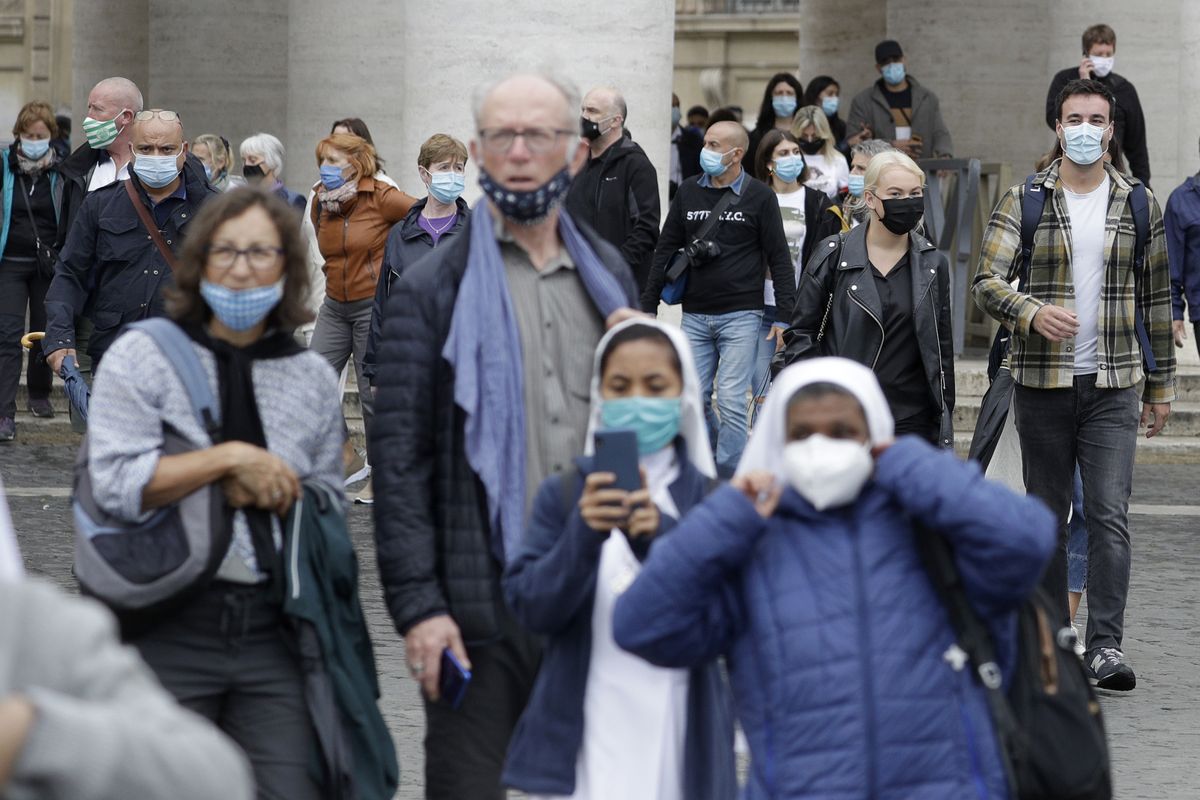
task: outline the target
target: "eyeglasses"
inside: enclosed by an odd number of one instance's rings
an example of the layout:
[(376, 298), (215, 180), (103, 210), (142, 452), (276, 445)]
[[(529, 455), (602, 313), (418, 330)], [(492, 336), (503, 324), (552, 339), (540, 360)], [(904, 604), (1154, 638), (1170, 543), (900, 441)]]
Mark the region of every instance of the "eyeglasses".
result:
[(181, 117), (177, 112), (169, 110), (152, 109), (140, 111), (135, 114), (135, 120), (140, 121), (148, 121), (157, 118), (167, 122), (174, 121), (178, 121), (182, 123)]
[(494, 153), (508, 153), (518, 137), (523, 139), (528, 150), (533, 154), (540, 155), (547, 153), (554, 147), (559, 137), (566, 136), (579, 136), (578, 131), (562, 129), (536, 128), (521, 130), (505, 128), (482, 129), (478, 133), (484, 148)]
[(258, 271), (265, 271), (275, 266), (284, 253), (282, 248), (260, 245), (255, 245), (245, 249), (241, 249), (226, 245), (215, 245), (207, 248), (207, 260), (210, 265), (223, 269), (232, 269), (239, 256), (244, 256), (251, 269)]

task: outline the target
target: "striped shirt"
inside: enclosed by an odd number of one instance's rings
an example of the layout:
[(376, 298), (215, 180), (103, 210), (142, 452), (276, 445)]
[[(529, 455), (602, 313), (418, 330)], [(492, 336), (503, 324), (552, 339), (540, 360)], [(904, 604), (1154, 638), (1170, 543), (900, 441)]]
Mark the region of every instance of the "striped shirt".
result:
[[(1024, 183), (1014, 186), (1003, 197), (992, 214), (984, 234), (979, 269), (972, 288), (975, 301), (985, 312), (1014, 331), (1009, 359), (1014, 381), (1027, 387), (1049, 389), (1073, 387), (1076, 339), (1052, 342), (1032, 330), (1033, 317), (1046, 303), (1076, 311), (1075, 284), (1072, 273), (1072, 229), (1057, 160), (1035, 180), (1047, 191), (1047, 205), (1034, 237), (1027, 292), (1017, 292), (1011, 284), (1020, 269), (1020, 234)], [(1111, 185), (1104, 228), (1105, 266), (1101, 293), (1096, 346), (1097, 388), (1129, 388), (1146, 378), (1142, 399), (1148, 403), (1171, 403), (1175, 398), (1175, 358), (1171, 322), (1170, 281), (1163, 221), (1157, 202), (1147, 189), (1151, 232), (1145, 246), (1145, 263), (1137, 298), (1133, 273), (1135, 226), (1128, 199), (1132, 185), (1129, 178), (1105, 164)], [(1141, 349), (1135, 331), (1135, 302), (1143, 315), (1157, 369), (1146, 377)]]
[(508, 233), (497, 223), (507, 282), (521, 342), (525, 415), (526, 468), (525, 487), (527, 509), (545, 477), (565, 471), (582, 452), (590, 413), (590, 390), (595, 349), (604, 333), (605, 322), (589, 296), (565, 247), (542, 270), (535, 269), (526, 252), (512, 241)]

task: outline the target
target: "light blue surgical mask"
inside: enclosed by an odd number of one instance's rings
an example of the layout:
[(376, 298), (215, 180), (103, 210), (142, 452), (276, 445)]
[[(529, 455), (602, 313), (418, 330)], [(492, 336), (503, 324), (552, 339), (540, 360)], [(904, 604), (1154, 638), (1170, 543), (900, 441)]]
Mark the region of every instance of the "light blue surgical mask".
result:
[(211, 182), (213, 175), (212, 169), (210, 165), (202, 162), (202, 164), (205, 174), (207, 180)]
[(144, 184), (153, 188), (163, 188), (170, 184), (180, 173), (180, 167), (177, 160), (178, 156), (168, 155), (155, 156), (147, 155), (136, 155), (133, 164), (133, 171)]
[(674, 128), (679, 126), (682, 118), (680, 108), (676, 106), (673, 106), (671, 112), (672, 127)]
[(430, 194), (441, 203), (454, 203), (464, 190), (465, 186), (465, 174), (451, 170), (446, 172), (430, 173), (431, 181), (429, 187)]
[(882, 76), (887, 84), (894, 86), (898, 85), (904, 81), (906, 76), (906, 70), (905, 65), (901, 62), (892, 62), (882, 67)]
[(1063, 147), (1066, 157), (1076, 164), (1083, 166), (1091, 165), (1101, 158), (1105, 151), (1103, 144), (1103, 137), (1107, 128), (1095, 126), (1085, 122), (1077, 125), (1063, 127), (1064, 139)]
[(601, 409), (601, 425), (606, 428), (630, 429), (636, 432), (640, 455), (649, 455), (669, 446), (679, 433), (682, 413), (680, 397), (671, 398), (634, 396), (603, 401)]
[(772, 98), (772, 107), (777, 117), (786, 118), (790, 117), (795, 113), (797, 106), (797, 99), (793, 96), (779, 95)]
[(840, 99), (838, 96), (827, 96), (822, 99), (822, 108), (827, 117), (833, 117), (839, 111)]
[(774, 170), (775, 174), (778, 178), (786, 183), (791, 183), (797, 180), (804, 170), (805, 164), (803, 157), (799, 155), (787, 155), (775, 159), (774, 164)]
[(861, 197), (865, 189), (865, 175), (855, 174), (848, 175), (848, 189), (850, 194), (855, 197)]
[(334, 165), (323, 165), (319, 169), (320, 180), (327, 190), (332, 190), (337, 189), (346, 183), (342, 167)]
[(20, 149), (28, 158), (34, 161), (39, 160), (46, 155), (50, 147), (50, 139), (31, 139), (24, 137), (20, 137)]
[(723, 158), (729, 153), (718, 153), (706, 148), (701, 150), (700, 155), (700, 164), (704, 172), (711, 177), (718, 177), (728, 170), (729, 166), (723, 162)]
[(249, 330), (262, 321), (281, 300), (283, 295), (284, 281), (281, 277), (276, 283), (265, 286), (236, 290), (202, 279), (200, 285), (200, 294), (215, 316), (221, 323), (232, 330), (239, 332)]

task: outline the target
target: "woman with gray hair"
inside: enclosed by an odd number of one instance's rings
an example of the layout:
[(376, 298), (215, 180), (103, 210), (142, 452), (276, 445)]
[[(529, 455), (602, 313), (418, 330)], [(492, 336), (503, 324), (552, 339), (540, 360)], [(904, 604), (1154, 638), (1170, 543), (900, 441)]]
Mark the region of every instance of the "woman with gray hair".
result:
[(889, 142), (879, 139), (868, 139), (851, 147), (851, 158), (848, 182), (848, 192), (841, 206), (840, 213), (843, 223), (843, 233), (866, 221), (869, 214), (869, 210), (863, 198), (865, 187), (865, 175), (871, 160), (874, 156), (894, 149)]
[(241, 143), (239, 150), (243, 163), (243, 176), (250, 185), (259, 185), (272, 191), (300, 212), (306, 208), (306, 200), (304, 196), (288, 189), (282, 182), (285, 148), (278, 138), (268, 133), (261, 132), (247, 138)]

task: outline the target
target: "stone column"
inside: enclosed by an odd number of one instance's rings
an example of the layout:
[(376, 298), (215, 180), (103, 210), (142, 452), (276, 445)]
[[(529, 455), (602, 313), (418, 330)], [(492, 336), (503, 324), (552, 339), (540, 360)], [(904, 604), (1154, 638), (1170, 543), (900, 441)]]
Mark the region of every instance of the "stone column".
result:
[[(456, 6), (453, 24), (419, 4), (405, 3), (404, 45), (397, 49), (404, 54), (404, 98), (403, 135), (391, 148), (397, 154), (395, 176), (413, 194), (423, 194), (423, 186), (416, 183), (416, 159), (420, 144), (433, 133), (445, 132), (467, 142), (474, 136), (471, 94), (476, 86), (512, 72), (545, 69), (573, 81), (582, 93), (597, 85), (612, 85), (622, 91), (628, 104), (628, 127), (657, 169), (664, 216), (667, 208), (666, 188), (669, 166), (670, 109), (674, 26), (674, 0), (619, 0), (588, 4), (566, 3), (548, 4), (541, 0), (461, 0)], [(479, 197), (474, 164), (468, 166), (466, 197), (470, 203)]]
[(887, 37), (887, 3), (879, 0), (801, 0), (799, 74), (805, 85), (814, 77), (821, 74), (830, 75), (838, 81), (841, 91), (841, 119), (846, 119), (854, 96), (878, 78), (873, 59), (874, 45)]
[(140, 83), (147, 108), (164, 108), (177, 111), (183, 118), (185, 133), (189, 140), (205, 132), (224, 136), (234, 148), (234, 171), (240, 166), (235, 153), (240, 140), (261, 129), (282, 137), (286, 131), (288, 15), (286, 5), (269, 0), (213, 0), (203, 3), (181, 3), (174, 0), (151, 0), (149, 11), (149, 86)]
[(150, 73), (148, 40), (150, 0), (108, 0), (102, 2), (74, 2), (74, 34), (72, 52), (72, 71), (73, 79), (72, 104), (74, 111), (73, 138), (76, 144), (84, 141), (81, 123), (86, 114), (87, 96), (93, 86), (102, 79), (115, 76), (125, 77), (135, 82), (146, 96)]

